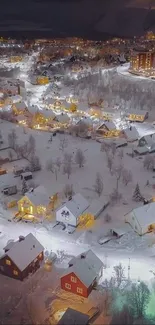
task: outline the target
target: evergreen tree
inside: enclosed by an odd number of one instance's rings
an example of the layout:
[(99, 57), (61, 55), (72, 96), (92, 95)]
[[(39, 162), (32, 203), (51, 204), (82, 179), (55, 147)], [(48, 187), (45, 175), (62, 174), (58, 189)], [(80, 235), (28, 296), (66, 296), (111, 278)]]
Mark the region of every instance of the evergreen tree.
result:
[(143, 195), (142, 197), (140, 190), (138, 182), (134, 191), (132, 199), (137, 202), (143, 201)]
[(22, 186), (22, 192), (23, 196), (28, 190), (28, 187), (25, 179), (23, 179)]

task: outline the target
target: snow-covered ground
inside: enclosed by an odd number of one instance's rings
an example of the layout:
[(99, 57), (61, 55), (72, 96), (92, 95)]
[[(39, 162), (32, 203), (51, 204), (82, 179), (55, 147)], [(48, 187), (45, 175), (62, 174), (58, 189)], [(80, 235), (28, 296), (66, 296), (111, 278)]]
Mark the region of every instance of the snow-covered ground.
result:
[[(143, 80), (143, 79), (147, 80), (148, 78), (150, 81), (150, 78), (143, 76), (136, 75), (131, 73), (128, 71), (130, 66), (130, 63), (128, 63), (118, 66), (116, 70), (117, 70), (117, 73), (123, 76), (131, 78), (139, 79)], [(152, 78), (151, 80), (153, 80)]]
[[(15, 223), (14, 221), (8, 222), (8, 219), (12, 220), (12, 211), (0, 209), (0, 251), (2, 251), (8, 240), (12, 239), (16, 240), (19, 235), (26, 235), (31, 231), (43, 245), (45, 249), (52, 250), (57, 253), (57, 251), (64, 250), (65, 254), (76, 255), (90, 248), (97, 254), (106, 265), (104, 277), (112, 276), (113, 266), (121, 262), (126, 270), (127, 275), (130, 261), (130, 277), (133, 279), (149, 280), (153, 277), (150, 271), (154, 269), (154, 261), (155, 249), (153, 245), (154, 237), (154, 233), (148, 236), (140, 237), (131, 231), (131, 234), (125, 236), (121, 239), (101, 246), (97, 242), (99, 237), (106, 235), (110, 228), (116, 227), (124, 223), (124, 215), (138, 204), (132, 201), (132, 196), (135, 186), (138, 182), (143, 195), (147, 197), (153, 196), (154, 188), (145, 186), (147, 181), (153, 186), (153, 173), (143, 169), (143, 159), (140, 160), (127, 156), (129, 146), (124, 149), (123, 166), (127, 169), (132, 171), (133, 177), (132, 182), (125, 186), (119, 181), (119, 190), (123, 197), (119, 203), (113, 206), (111, 205), (104, 211), (96, 221), (92, 230), (92, 235), (84, 230), (76, 231), (72, 236), (60, 230), (52, 229), (54, 219), (51, 223), (37, 224), (28, 224), (21, 222)], [(116, 186), (116, 177), (110, 174), (107, 164), (107, 159), (106, 154), (100, 151), (100, 144), (92, 140), (87, 140), (65, 135), (67, 145), (64, 151), (72, 154), (73, 158), (72, 171), (69, 179), (61, 169), (56, 180), (55, 174), (46, 170), (47, 161), (51, 159), (55, 162), (57, 158), (63, 159), (64, 154), (60, 148), (60, 143), (64, 136), (58, 134), (54, 137), (52, 142), (48, 142), (51, 134), (47, 132), (43, 132), (27, 129), (25, 134), (20, 126), (4, 121), (1, 124), (1, 130), (4, 141), (7, 146), (7, 137), (11, 129), (15, 129), (17, 134), (17, 140), (18, 144), (23, 145), (31, 133), (36, 139), (36, 154), (41, 160), (42, 170), (33, 174), (34, 182), (38, 185), (44, 185), (48, 192), (61, 192), (66, 184), (73, 184), (74, 191), (83, 194), (90, 201), (95, 198), (98, 198), (94, 188), (96, 173), (99, 172), (103, 178), (103, 192), (99, 200), (102, 201), (108, 198), (111, 193)], [(28, 73), (33, 67), (34, 60), (39, 53), (35, 52), (32, 56), (26, 58), (24, 62), (20, 65), (21, 70), (20, 77), (25, 83), (27, 92), (33, 94), (28, 97), (29, 104), (41, 106), (43, 103), (43, 95), (50, 89), (50, 85), (44, 86), (40, 86), (32, 85), (28, 80)], [(75, 156), (77, 149), (81, 149), (85, 155), (86, 161), (83, 168), (79, 168), (75, 162)], [(72, 94), (71, 87), (61, 87), (59, 95), (64, 98)], [(151, 126), (147, 124), (136, 126), (144, 136), (144, 125), (146, 135), (150, 132)], [(11, 163), (4, 164), (7, 170), (12, 171), (15, 164), (19, 166), (23, 165), (23, 160)], [(129, 76), (127, 71), (128, 66), (117, 68), (117, 72)], [(109, 224), (105, 222), (104, 217), (107, 212), (111, 216), (111, 220)], [(67, 267), (65, 260), (60, 267)], [(80, 103), (78, 107), (89, 108)], [(48, 95), (53, 94), (51, 89)], [(130, 75), (131, 78), (136, 77)]]

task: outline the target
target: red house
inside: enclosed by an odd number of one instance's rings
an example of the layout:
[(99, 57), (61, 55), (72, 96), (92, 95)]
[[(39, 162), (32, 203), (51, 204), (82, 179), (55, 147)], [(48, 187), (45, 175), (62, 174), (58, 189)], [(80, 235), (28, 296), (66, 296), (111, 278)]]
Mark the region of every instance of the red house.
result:
[(44, 252), (43, 254), (44, 249), (43, 247), (35, 237), (30, 233), (26, 237), (22, 236), (20, 236), (18, 241), (14, 242), (15, 241), (9, 242), (5, 248), (4, 246), (4, 253), (5, 254), (0, 257), (0, 273), (4, 274), (5, 275), (22, 281), (25, 278), (31, 273), (34, 273), (40, 266), (41, 261), (44, 259)]
[(87, 298), (102, 275), (103, 273), (103, 264), (101, 260), (90, 250), (87, 250), (89, 251), (83, 253), (76, 257), (70, 260), (69, 265), (69, 267), (62, 276), (61, 279), (61, 288), (66, 291), (71, 292), (77, 295)]

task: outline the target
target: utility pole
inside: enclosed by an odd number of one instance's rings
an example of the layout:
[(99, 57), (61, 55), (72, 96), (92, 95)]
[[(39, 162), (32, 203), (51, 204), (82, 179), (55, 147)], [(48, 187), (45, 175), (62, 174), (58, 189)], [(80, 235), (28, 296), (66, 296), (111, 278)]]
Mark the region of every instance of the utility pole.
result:
[(130, 258), (129, 258), (128, 271), (128, 279), (130, 282)]

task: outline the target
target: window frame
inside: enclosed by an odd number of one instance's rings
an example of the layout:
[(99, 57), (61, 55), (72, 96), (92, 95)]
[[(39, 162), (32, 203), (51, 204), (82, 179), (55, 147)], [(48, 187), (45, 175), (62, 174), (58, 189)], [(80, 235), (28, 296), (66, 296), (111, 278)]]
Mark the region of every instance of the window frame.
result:
[(71, 276), (71, 282), (73, 283), (77, 283), (77, 278), (73, 276)]
[(83, 294), (83, 288), (79, 287), (77, 287), (77, 293), (82, 294)]
[(65, 283), (65, 288), (69, 290), (71, 290), (71, 284), (67, 283)]

